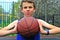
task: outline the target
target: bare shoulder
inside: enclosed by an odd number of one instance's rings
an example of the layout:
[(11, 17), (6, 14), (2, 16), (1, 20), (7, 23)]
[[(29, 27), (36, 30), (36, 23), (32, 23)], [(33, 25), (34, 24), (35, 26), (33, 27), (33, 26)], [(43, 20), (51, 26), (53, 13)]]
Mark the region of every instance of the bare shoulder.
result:
[(17, 24), (18, 22), (18, 20), (16, 20), (11, 23), (12, 24)]
[(40, 19), (36, 19), (38, 20), (38, 23), (43, 24), (47, 24), (44, 20)]
[(14, 24), (17, 25), (18, 21), (19, 20), (17, 20), (13, 21)]
[(19, 20), (16, 20), (12, 22), (16, 23), (19, 22), (17, 21)]
[(43, 20), (39, 19), (37, 19), (38, 23), (41, 25)]
[(36, 19), (39, 21), (37, 22), (42, 22), (44, 20), (40, 19)]

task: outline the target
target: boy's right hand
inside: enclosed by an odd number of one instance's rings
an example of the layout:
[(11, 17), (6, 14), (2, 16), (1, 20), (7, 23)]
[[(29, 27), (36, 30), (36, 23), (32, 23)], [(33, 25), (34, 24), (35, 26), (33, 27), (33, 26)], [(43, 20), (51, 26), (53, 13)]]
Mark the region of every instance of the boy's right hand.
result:
[(17, 33), (17, 27), (13, 27), (15, 28), (11, 29), (13, 31), (10, 33)]

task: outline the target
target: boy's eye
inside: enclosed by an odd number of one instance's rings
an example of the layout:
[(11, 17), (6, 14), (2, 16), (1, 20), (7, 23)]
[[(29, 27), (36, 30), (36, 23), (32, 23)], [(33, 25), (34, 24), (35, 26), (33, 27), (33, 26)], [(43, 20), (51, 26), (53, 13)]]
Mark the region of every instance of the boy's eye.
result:
[(31, 6), (28, 8), (33, 8)]
[(28, 7), (24, 7), (24, 9), (31, 8), (33, 7), (30, 6)]
[(27, 7), (24, 7), (24, 9), (27, 9)]

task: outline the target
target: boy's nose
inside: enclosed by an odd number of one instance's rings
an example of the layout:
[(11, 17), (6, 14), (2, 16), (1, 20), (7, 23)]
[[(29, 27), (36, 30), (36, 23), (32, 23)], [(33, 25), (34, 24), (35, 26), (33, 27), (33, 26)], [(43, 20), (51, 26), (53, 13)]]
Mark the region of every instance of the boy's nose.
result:
[(27, 11), (29, 11), (28, 9)]
[(31, 9), (27, 8), (27, 12), (28, 11)]

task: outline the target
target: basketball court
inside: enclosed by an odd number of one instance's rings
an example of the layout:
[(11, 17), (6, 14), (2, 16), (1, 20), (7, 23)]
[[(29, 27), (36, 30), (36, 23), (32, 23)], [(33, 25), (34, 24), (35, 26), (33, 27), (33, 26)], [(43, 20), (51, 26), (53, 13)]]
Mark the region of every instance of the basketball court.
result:
[(16, 38), (14, 37), (0, 37), (0, 40), (16, 40)]
[[(60, 40), (60, 36), (41, 36), (41, 39), (39, 40)], [(0, 37), (0, 40), (16, 40), (16, 37)]]

